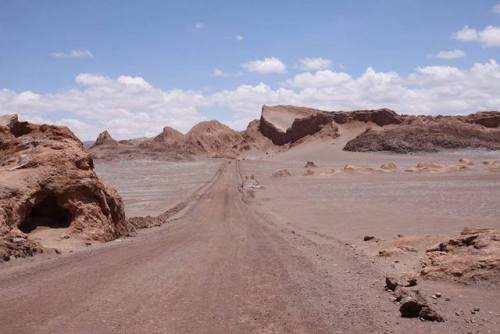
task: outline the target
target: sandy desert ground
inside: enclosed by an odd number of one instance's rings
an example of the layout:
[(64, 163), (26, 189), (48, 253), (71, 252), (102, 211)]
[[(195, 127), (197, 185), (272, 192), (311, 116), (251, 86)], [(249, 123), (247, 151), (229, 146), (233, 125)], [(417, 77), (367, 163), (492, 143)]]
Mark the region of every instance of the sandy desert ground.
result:
[(122, 160), (112, 161), (96, 160), (95, 166), (97, 173), (105, 183), (112, 184), (118, 191), (125, 201), (125, 210), (128, 217), (151, 215), (157, 215), (178, 203), (186, 200), (196, 189), (200, 187), (214, 175), (221, 162), (216, 160), (209, 160), (181, 162), (135, 160)]
[[(401, 317), (391, 294), (385, 291), (385, 276), (415, 270), (418, 266), (417, 254), (443, 236), (457, 235), (466, 226), (500, 228), (500, 174), (489, 170), (481, 161), (499, 158), (498, 154), (484, 151), (465, 151), (430, 154), (401, 155), (380, 153), (350, 153), (341, 151), (338, 144), (311, 143), (280, 153), (256, 154), (239, 161), (218, 159), (185, 163), (130, 161), (97, 163), (97, 173), (121, 192), (129, 215), (158, 214), (181, 200), (191, 204), (168, 224), (139, 232), (138, 236), (59, 255), (48, 255), (6, 263), (0, 272), (0, 321), (4, 333), (385, 333), (498, 333), (500, 326), (500, 291), (489, 283), (469, 285), (418, 279), (418, 287), (427, 296), (439, 293), (442, 298), (430, 299), (432, 305), (444, 318), (445, 322), (425, 322)], [(404, 170), (420, 162), (454, 165), (462, 157), (474, 162), (466, 171), (408, 172)], [(380, 250), (401, 238), (412, 241), (415, 252), (400, 252), (388, 257), (378, 255)], [(344, 172), (344, 165), (376, 167), (394, 161), (398, 170), (389, 172), (364, 169)], [(273, 173), (285, 167), (292, 176), (274, 178)], [(305, 161), (314, 161), (317, 166), (306, 176)], [(241, 185), (253, 176), (259, 182), (241, 190)], [(362, 241), (366, 235), (380, 237), (380, 243)]]

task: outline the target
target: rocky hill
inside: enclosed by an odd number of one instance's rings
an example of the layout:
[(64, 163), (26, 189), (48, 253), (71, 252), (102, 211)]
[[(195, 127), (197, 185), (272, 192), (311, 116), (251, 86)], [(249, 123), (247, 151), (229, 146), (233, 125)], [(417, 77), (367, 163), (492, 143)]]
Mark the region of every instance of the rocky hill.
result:
[[(366, 131), (347, 141), (344, 149), (348, 151), (391, 151), (401, 153), (421, 151), (433, 152), (445, 149), (478, 148), (496, 150), (500, 149), (500, 112), (481, 112), (465, 116), (416, 116), (400, 115), (389, 109), (351, 111), (327, 111), (290, 106), (263, 106), (260, 122), (260, 132), (277, 145), (300, 143), (301, 139), (310, 136), (320, 136), (326, 126), (332, 127), (359, 122), (366, 124)], [(331, 136), (335, 138), (335, 131), (331, 131)]]
[(92, 156), (99, 159), (142, 159), (175, 160), (189, 160), (196, 156), (217, 157), (234, 157), (239, 154), (238, 145), (243, 142), (243, 136), (241, 132), (236, 131), (217, 121), (205, 121), (196, 125), (185, 135), (178, 131), (168, 126), (164, 128), (162, 132), (153, 138), (144, 138), (140, 140), (124, 140), (117, 142), (113, 142), (109, 140), (98, 142), (100, 138), (105, 137), (111, 138), (106, 131), (100, 134), (94, 145), (90, 149)]
[(236, 156), (238, 153), (236, 149), (238, 144), (243, 140), (242, 134), (215, 120), (202, 122), (196, 125), (186, 134), (185, 143), (185, 148), (189, 153), (206, 155), (211, 156)]
[(264, 135), (272, 140), (275, 145), (283, 145), (293, 143), (306, 136), (313, 135), (321, 131), (325, 125), (338, 124), (344, 124), (356, 121), (375, 124), (381, 126), (392, 124), (400, 124), (403, 120), (393, 111), (388, 109), (372, 110), (365, 110), (350, 112), (331, 112), (315, 109), (291, 106), (263, 106), (260, 121), (260, 130)]
[(153, 138), (144, 138), (117, 141), (106, 131), (100, 134), (90, 151), (94, 158), (107, 159), (143, 159), (188, 160), (198, 156), (211, 157), (236, 157), (250, 150), (266, 152), (273, 149), (282, 151), (311, 140), (321, 138), (345, 144), (345, 151), (391, 151), (401, 153), (421, 151), (432, 152), (444, 149), (471, 148), (500, 149), (499, 129), (500, 125), (500, 113), (492, 111), (477, 113), (465, 116), (424, 116), (400, 115), (389, 109), (346, 111), (328, 111), (310, 108), (284, 105), (263, 106), (260, 119), (252, 121), (244, 131), (238, 132), (217, 121), (204, 121), (194, 126), (188, 133), (184, 134), (170, 127), (166, 126), (161, 133)]
[(428, 120), (417, 120), (408, 124), (403, 124), (396, 127), (379, 130), (373, 130), (369, 129), (357, 137), (347, 143), (344, 150), (351, 151), (392, 151), (398, 153), (421, 152), (435, 152), (446, 149), (481, 148), (485, 149), (496, 150), (500, 150), (500, 129), (492, 129), (470, 122), (464, 122), (456, 118), (436, 118)]
[(114, 139), (112, 137), (106, 129), (105, 131), (99, 134), (93, 146), (112, 145), (116, 145), (119, 143)]

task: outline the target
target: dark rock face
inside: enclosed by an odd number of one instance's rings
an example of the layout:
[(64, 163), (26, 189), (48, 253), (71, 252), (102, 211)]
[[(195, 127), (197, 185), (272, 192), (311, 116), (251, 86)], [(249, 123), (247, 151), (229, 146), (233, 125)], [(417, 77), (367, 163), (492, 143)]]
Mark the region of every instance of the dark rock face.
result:
[(7, 126), (0, 125), (0, 251), (4, 257), (12, 255), (17, 256), (30, 255), (38, 249), (25, 235), (38, 226), (70, 228), (68, 233), (81, 234), (90, 239), (107, 241), (128, 233), (122, 200), (115, 190), (107, 187), (96, 176), (92, 159), (81, 143), (68, 128), (13, 121)]
[(373, 110), (366, 110), (347, 112), (334, 112), (334, 118), (335, 122), (339, 124), (343, 124), (354, 121), (372, 122), (380, 126), (383, 126), (391, 124), (401, 124), (402, 120), (400, 116), (395, 112), (389, 109), (383, 108), (385, 109)]
[(389, 129), (375, 130), (368, 130), (347, 143), (343, 150), (360, 152), (371, 151), (391, 151), (399, 153), (405, 153), (422, 151), (423, 152), (434, 152), (444, 149), (481, 148), (496, 150), (500, 149), (500, 130), (494, 129), (487, 129), (482, 126), (475, 124), (471, 124), (452, 118), (438, 118), (428, 121), (414, 121), (409, 124), (403, 124)]
[(399, 115), (390, 109), (366, 110), (353, 111), (349, 112), (337, 111), (330, 112), (314, 109), (290, 106), (263, 106), (260, 122), (260, 131), (276, 145), (292, 144), (307, 136), (315, 135), (327, 125), (344, 124), (352, 122), (362, 122), (374, 124), (384, 128), (380, 130), (368, 130), (354, 139), (348, 142), (344, 149), (348, 151), (389, 151), (404, 153), (421, 151), (428, 152), (433, 152), (445, 149), (480, 148), (496, 150), (500, 149), (500, 112), (481, 112), (465, 116), (415, 116)]
[[(263, 106), (260, 121), (260, 130), (264, 136), (270, 138), (275, 145), (282, 145), (295, 142), (304, 137), (318, 133), (327, 125), (334, 123), (343, 124), (354, 121), (369, 122), (382, 126), (393, 124), (400, 124), (403, 120), (393, 111), (388, 109), (370, 110), (355, 111), (349, 112), (329, 112), (315, 109), (287, 106)], [(276, 119), (289, 117), (289, 126), (285, 129), (278, 126)], [(279, 113), (281, 115), (273, 119), (273, 114)], [(289, 115), (285, 114), (289, 111)]]
[(276, 127), (265, 115), (264, 111), (273, 112), (271, 107), (264, 106), (263, 109), (260, 121), (260, 130), (263, 135), (272, 140), (275, 145), (283, 145), (288, 143), (292, 143), (308, 135), (314, 134), (318, 132), (327, 124), (331, 123), (333, 120), (333, 115), (322, 111), (311, 111), (311, 109), (307, 109), (309, 115), (305, 115), (300, 118), (295, 118), (290, 126), (284, 131)]
[(478, 112), (480, 113), (473, 114), (468, 116), (467, 119), (468, 122), (476, 124), (479, 124), (488, 128), (498, 128), (500, 125), (500, 113), (498, 112)]

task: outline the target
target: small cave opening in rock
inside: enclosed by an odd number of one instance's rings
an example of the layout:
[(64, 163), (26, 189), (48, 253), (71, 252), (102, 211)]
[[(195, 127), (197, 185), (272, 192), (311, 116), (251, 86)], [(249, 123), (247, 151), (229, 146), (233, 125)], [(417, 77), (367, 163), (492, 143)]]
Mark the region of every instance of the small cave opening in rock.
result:
[(38, 227), (61, 228), (66, 228), (70, 226), (71, 220), (71, 215), (67, 210), (58, 205), (56, 196), (47, 196), (34, 205), (27, 218), (19, 227), (20, 230), (25, 233), (30, 233)]

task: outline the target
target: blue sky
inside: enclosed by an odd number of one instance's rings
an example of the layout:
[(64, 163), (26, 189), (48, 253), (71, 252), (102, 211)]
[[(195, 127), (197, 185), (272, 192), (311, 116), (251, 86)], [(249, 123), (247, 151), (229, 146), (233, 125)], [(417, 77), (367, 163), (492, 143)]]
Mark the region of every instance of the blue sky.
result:
[[(360, 94), (337, 96), (328, 101), (319, 92), (315, 98), (309, 90), (319, 87), (315, 84), (291, 83), (297, 75), (322, 71), (348, 74), (353, 80), (360, 79), (370, 66), (377, 73), (395, 73), (406, 81), (419, 68), (437, 66), (467, 71), (476, 63), (485, 64), (492, 60), (499, 61), (500, 42), (499, 38), (500, 14), (495, 9), (499, 1), (450, 0), (446, 1), (401, 0), (331, 1), (52, 1), (0, 0), (0, 87), (8, 97), (0, 98), (0, 108), (19, 113), (31, 119), (58, 122), (74, 127), (76, 132), (86, 137), (105, 127), (115, 128), (119, 137), (140, 135), (140, 128), (128, 131), (123, 124), (108, 122), (120, 113), (143, 119), (148, 134), (158, 130), (159, 122), (174, 123), (185, 131), (197, 120), (215, 117), (237, 127), (258, 116), (257, 103), (270, 102), (294, 102), (334, 108), (379, 107), (376, 97), (363, 98)], [(195, 103), (179, 102), (187, 117), (182, 123), (181, 115), (174, 113), (152, 118), (154, 98), (146, 99), (144, 107), (111, 106), (116, 111), (107, 118), (92, 104), (89, 109), (96, 109), (93, 115), (65, 104), (64, 99), (74, 89), (86, 96), (97, 88), (91, 83), (75, 79), (81, 74), (91, 74), (117, 81), (120, 76), (143, 79), (147, 84), (144, 88), (158, 90), (170, 94), (175, 90), (185, 95), (178, 99), (190, 100), (203, 99)], [(496, 98), (481, 104), (470, 103), (457, 109), (457, 113), (483, 108), (500, 107)], [(24, 92), (31, 92), (40, 102), (22, 107), (15, 100)], [(306, 69), (300, 60), (305, 58), (320, 58), (331, 64)], [(249, 62), (277, 60), (284, 68), (270, 66), (267, 71)], [(386, 105), (395, 106), (423, 102), (420, 100), (394, 102), (390, 95)], [(321, 73), (329, 77), (329, 88), (322, 84), (321, 89), (330, 88), (334, 92), (337, 78), (329, 73)], [(238, 97), (238, 88), (246, 85), (253, 88), (253, 94)], [(142, 94), (114, 86), (113, 91), (123, 98), (123, 94)], [(443, 112), (453, 114), (453, 106), (459, 106), (458, 95)], [(414, 112), (439, 113), (435, 108), (428, 107)], [(477, 87), (483, 94), (498, 87)], [(248, 99), (265, 95), (269, 98), (257, 99), (253, 105)], [(418, 83), (405, 81), (401, 86), (408, 88)], [(440, 58), (435, 56), (441, 51), (452, 53)], [(293, 90), (293, 96), (279, 88)], [(93, 97), (106, 98), (93, 91)], [(459, 76), (447, 71), (456, 81)], [(459, 31), (465, 32), (462, 37), (456, 37)], [(350, 96), (353, 107), (346, 101)]]

